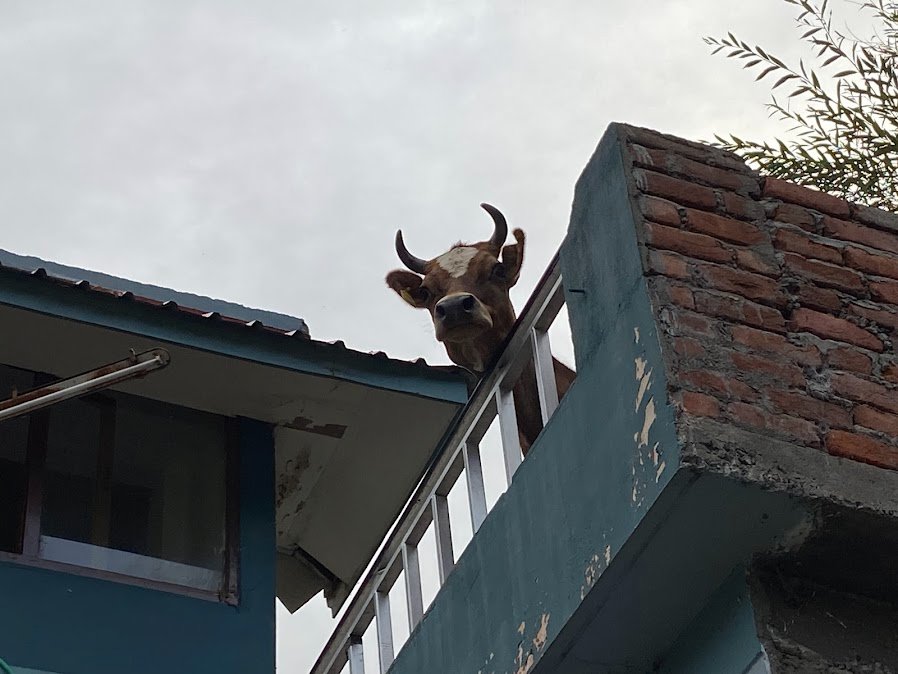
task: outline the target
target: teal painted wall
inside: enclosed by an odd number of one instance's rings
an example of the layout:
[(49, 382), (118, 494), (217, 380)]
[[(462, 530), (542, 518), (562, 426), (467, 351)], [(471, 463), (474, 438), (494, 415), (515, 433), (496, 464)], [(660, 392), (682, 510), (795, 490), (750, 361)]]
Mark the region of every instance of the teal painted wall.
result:
[(574, 335), (578, 378), (515, 476), (512, 485), (494, 508), (458, 562), (437, 599), (391, 667), (392, 674), (531, 671), (527, 662), (536, 663), (631, 533), (676, 470), (679, 457), (672, 410), (667, 406), (663, 364), (634, 232), (617, 131), (607, 133), (578, 183), (570, 229), (561, 257), (568, 309)]
[(240, 601), (237, 607), (112, 582), (5, 563), (0, 565), (0, 654), (11, 666), (71, 674), (158, 674), (162, 672), (274, 672), (275, 657), (275, 578), (274, 447), (270, 427), (255, 421), (240, 420)]
[(661, 663), (659, 674), (742, 674), (750, 669), (762, 653), (762, 647), (757, 636), (753, 611), (746, 582), (744, 569), (739, 569), (726, 581), (710, 599), (703, 610), (686, 629)]

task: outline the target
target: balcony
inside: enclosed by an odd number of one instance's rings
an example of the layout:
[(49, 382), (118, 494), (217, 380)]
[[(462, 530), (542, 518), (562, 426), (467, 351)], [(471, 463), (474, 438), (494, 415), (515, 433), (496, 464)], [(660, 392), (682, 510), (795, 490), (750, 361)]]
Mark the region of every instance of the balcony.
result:
[[(316, 674), (455, 672), (732, 672), (797, 671), (782, 664), (795, 656), (807, 663), (859, 667), (858, 663), (894, 663), (896, 582), (889, 565), (898, 553), (898, 451), (895, 438), (870, 428), (858, 392), (894, 391), (882, 375), (893, 361), (889, 352), (869, 347), (878, 331), (822, 333), (833, 321), (807, 322), (826, 284), (783, 267), (793, 258), (770, 254), (782, 231), (801, 234), (791, 223), (768, 222), (768, 214), (813, 207), (814, 194), (768, 185), (731, 155), (649, 131), (612, 125), (578, 182), (569, 231), (492, 370), (484, 377), (351, 598), (312, 672)], [(531, 359), (535, 366), (544, 428), (524, 462), (518, 446), (512, 387)], [(569, 316), (578, 378), (559, 404), (554, 387), (548, 331), (564, 306)], [(508, 489), (488, 512), (480, 453), (487, 430), (497, 418)], [(474, 535), (460, 556), (455, 554), (448, 498), (462, 484)], [(426, 611), (421, 584), (424, 535), (433, 537), (440, 589)], [(400, 650), (397, 644), (397, 615), (406, 615), (410, 634)], [(881, 415), (892, 399), (883, 392), (873, 404)]]

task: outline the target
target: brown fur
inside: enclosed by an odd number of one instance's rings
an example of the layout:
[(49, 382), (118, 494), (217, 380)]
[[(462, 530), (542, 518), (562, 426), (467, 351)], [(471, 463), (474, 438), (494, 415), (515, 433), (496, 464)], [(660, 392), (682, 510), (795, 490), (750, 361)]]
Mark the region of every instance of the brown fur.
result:
[[(455, 279), (432, 259), (426, 264), (424, 276), (405, 270), (391, 271), (386, 278), (387, 284), (412, 306), (429, 310), (435, 324), (438, 340), (443, 342), (449, 357), (455, 364), (481, 375), (492, 361), (514, 325), (515, 313), (508, 293), (518, 280), (524, 255), (525, 234), (520, 228), (513, 231), (515, 243), (503, 246), (500, 252), (488, 242), (469, 244), (456, 244), (452, 249), (465, 245), (479, 249), (471, 260), (465, 274)], [(533, 366), (529, 364), (514, 388), (516, 414), (522, 449), (525, 456), (542, 427)], [(443, 333), (435, 312), (437, 303), (446, 296), (460, 293), (469, 294), (477, 299), (471, 322)], [(559, 399), (566, 393), (574, 378), (574, 372), (553, 358)]]

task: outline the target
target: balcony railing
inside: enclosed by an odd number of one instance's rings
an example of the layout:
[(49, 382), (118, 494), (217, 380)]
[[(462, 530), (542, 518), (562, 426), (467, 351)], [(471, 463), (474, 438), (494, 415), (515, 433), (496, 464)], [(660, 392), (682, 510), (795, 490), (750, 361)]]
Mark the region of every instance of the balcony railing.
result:
[(494, 420), (498, 417), (507, 488), (522, 459), (512, 390), (528, 364), (533, 361), (543, 425), (559, 406), (548, 331), (564, 305), (564, 296), (558, 258), (556, 254), (517, 321), (496, 363), (477, 385), (456, 424), (449, 432), (439, 452), (398, 519), (366, 576), (358, 587), (337, 626), (312, 669), (310, 674), (340, 674), (348, 666), (349, 674), (365, 674), (365, 664), (362, 637), (375, 620), (378, 673), (384, 674), (393, 662), (395, 654), (391, 616), (390, 593), (400, 576), (404, 576), (409, 632), (419, 623), (424, 614), (419, 545), (429, 527), (434, 526), (439, 586), (443, 586), (454, 565), (448, 495), (464, 472), (472, 529), (475, 535), (488, 513), (480, 451), (481, 441)]

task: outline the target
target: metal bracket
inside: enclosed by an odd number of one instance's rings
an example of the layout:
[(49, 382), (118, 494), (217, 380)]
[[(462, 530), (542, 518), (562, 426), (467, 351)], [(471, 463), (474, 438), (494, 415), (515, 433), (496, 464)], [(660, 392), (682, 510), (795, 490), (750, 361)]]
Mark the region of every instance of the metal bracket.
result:
[(138, 354), (131, 350), (131, 355), (127, 358), (64, 380), (40, 387), (24, 393), (14, 392), (10, 398), (0, 403), (0, 421), (17, 417), (68, 399), (74, 398), (107, 388), (126, 380), (143, 376), (152, 371), (160, 369), (168, 365), (170, 361), (170, 355), (165, 349), (156, 348)]

